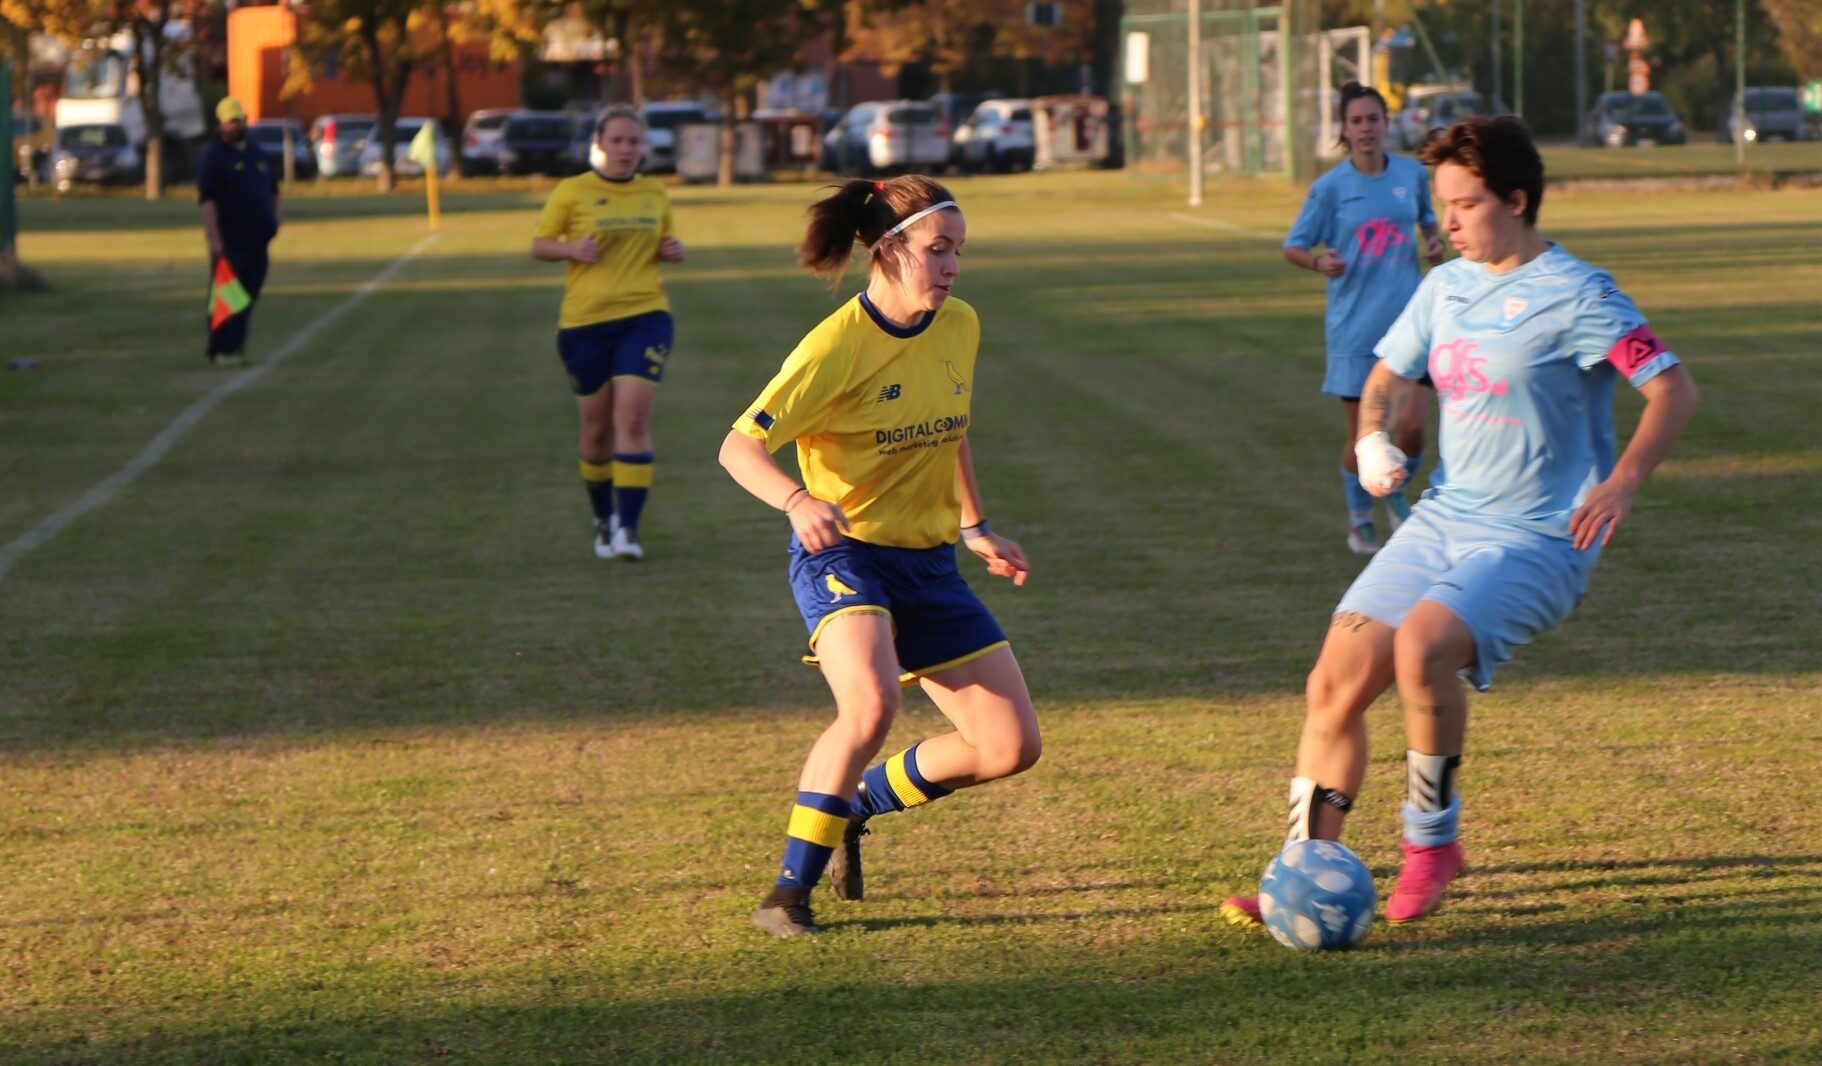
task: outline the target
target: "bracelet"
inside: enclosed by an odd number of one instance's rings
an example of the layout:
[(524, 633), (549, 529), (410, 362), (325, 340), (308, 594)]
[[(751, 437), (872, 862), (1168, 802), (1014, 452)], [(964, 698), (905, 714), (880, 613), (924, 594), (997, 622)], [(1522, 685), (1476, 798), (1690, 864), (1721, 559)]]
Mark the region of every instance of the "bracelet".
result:
[(961, 539), (965, 541), (990, 535), (990, 530), (987, 521), (983, 519), (973, 525), (962, 527), (960, 531)]
[(781, 511), (788, 515), (792, 505), (799, 492), (809, 496), (807, 488), (800, 485), (789, 494), (781, 507)]

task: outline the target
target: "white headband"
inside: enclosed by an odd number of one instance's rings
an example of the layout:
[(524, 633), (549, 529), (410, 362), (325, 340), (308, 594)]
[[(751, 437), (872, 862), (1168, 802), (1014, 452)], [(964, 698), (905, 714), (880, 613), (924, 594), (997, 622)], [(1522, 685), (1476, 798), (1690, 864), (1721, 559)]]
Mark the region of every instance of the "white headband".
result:
[(881, 240), (891, 237), (903, 231), (928, 215), (947, 208), (958, 207), (954, 200), (945, 200), (918, 211), (905, 218), (883, 234)]

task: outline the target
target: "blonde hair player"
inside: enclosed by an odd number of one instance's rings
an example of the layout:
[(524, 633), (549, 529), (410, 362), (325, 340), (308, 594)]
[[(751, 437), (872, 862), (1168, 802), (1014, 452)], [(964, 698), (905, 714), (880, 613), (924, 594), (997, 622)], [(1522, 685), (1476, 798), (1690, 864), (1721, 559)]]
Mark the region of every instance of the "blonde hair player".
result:
[[(720, 451), (721, 463), (745, 490), (786, 514), (793, 531), (789, 552), (790, 586), (809, 633), (810, 661), (819, 665), (836, 700), (836, 718), (815, 741), (800, 774), (779, 877), (752, 917), (758, 927), (781, 938), (817, 931), (809, 896), (826, 868), (837, 898), (857, 901), (864, 893), (859, 844), (869, 819), (1029, 769), (1041, 754), (1037, 719), (1020, 668), (999, 625), (962, 579), (955, 558), (958, 539), (995, 574), (1023, 585), (1030, 569), (1019, 545), (990, 531), (977, 487), (969, 441), (979, 322), (973, 309), (951, 295), (967, 230), (962, 213), (944, 186), (921, 176), (904, 176), (887, 181), (850, 181), (813, 206), (799, 261), (814, 273), (838, 283), (857, 241), (869, 250), (868, 286), (808, 333), (728, 434)], [(899, 705), (900, 684), (917, 681), (955, 728), (865, 768), (881, 749)], [(779, 468), (770, 453), (795, 441), (803, 485)]]
[(560, 182), (547, 200), (537, 224), (530, 254), (539, 261), (567, 263), (556, 343), (577, 400), (580, 418), (579, 465), (595, 520), (594, 552), (598, 558), (643, 559), (638, 535), (639, 522), (653, 478), (654, 462), (650, 426), (657, 390), (673, 347), (674, 327), (658, 264), (682, 262), (686, 250), (675, 234), (668, 194), (660, 182), (636, 173), (644, 146), (644, 123), (637, 109), (618, 105), (603, 111), (595, 126), (589, 171)]

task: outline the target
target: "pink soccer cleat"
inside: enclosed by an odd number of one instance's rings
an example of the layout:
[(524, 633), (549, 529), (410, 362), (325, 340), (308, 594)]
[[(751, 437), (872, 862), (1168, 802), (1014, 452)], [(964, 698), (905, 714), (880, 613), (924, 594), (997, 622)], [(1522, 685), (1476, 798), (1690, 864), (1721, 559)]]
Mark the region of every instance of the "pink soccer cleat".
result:
[(1387, 921), (1394, 924), (1412, 921), (1430, 914), (1439, 909), (1450, 882), (1463, 871), (1465, 860), (1459, 841), (1438, 845), (1420, 845), (1401, 840), (1400, 845), (1405, 857), (1396, 885), (1385, 906), (1384, 915)]
[(1228, 897), (1219, 907), (1218, 913), (1231, 924), (1239, 926), (1257, 926), (1262, 924), (1262, 920), (1258, 894)]

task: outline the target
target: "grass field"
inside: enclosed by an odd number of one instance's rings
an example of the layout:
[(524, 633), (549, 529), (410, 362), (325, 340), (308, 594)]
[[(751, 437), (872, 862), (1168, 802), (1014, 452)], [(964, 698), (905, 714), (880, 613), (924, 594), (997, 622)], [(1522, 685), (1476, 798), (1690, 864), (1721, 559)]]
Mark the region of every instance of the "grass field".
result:
[[(1606, 556), (1578, 615), (1513, 661), (1475, 707), (1463, 779), (1470, 867), (1443, 913), (1341, 955), (1306, 957), (1218, 922), (1218, 900), (1254, 881), (1277, 841), (1306, 672), (1334, 600), (1360, 566), (1341, 546), (1333, 402), (1319, 396), (1321, 289), (1276, 253), (1298, 194), (1267, 184), (1221, 186), (1192, 214), (1169, 184), (1096, 173), (957, 182), (972, 227), (959, 291), (985, 326), (972, 436), (994, 526), (1023, 541), (1035, 564), (1029, 586), (977, 583), (1018, 648), (1046, 726), (1046, 759), (1029, 775), (875, 824), (865, 904), (819, 903), (825, 936), (772, 943), (746, 917), (771, 877), (798, 763), (829, 709), (784, 585), (781, 520), (731, 484), (712, 459), (725, 427), (832, 299), (790, 262), (806, 187), (677, 191), (689, 262), (668, 272), (681, 331), (656, 420), (658, 472), (640, 566), (596, 562), (573, 458), (574, 412), (550, 344), (559, 273), (525, 255), (537, 189), (451, 196), (443, 233), (394, 277), (207, 415), (146, 473), (0, 576), (0, 1061), (73, 1064), (758, 1062), (1053, 1063), (1812, 1062), (1822, 1041), (1822, 828), (1807, 797), (1819, 764), (1822, 412), (1822, 198), (1806, 192), (1550, 195), (1545, 230), (1618, 275), (1703, 387), (1703, 409)], [(40, 368), (0, 374), (0, 547), (16, 540), (121, 467), (190, 404), (232, 377), (201, 360), (201, 243), (190, 204), (105, 199), (26, 203), (21, 253), (56, 289), (0, 298), (0, 360), (33, 355)], [(266, 354), (346, 301), (423, 236), (411, 199), (296, 198), (253, 333)], [(1402, 778), (1398, 709), (1389, 699), (1371, 714), (1375, 759), (1349, 838), (1389, 889)], [(911, 694), (892, 743), (937, 731), (935, 711)]]

